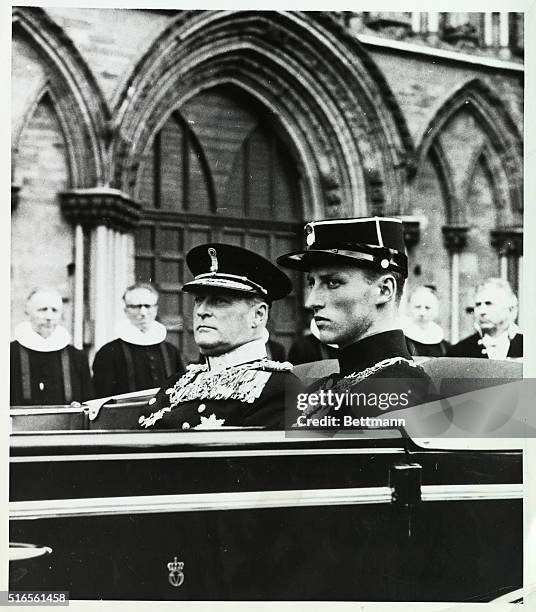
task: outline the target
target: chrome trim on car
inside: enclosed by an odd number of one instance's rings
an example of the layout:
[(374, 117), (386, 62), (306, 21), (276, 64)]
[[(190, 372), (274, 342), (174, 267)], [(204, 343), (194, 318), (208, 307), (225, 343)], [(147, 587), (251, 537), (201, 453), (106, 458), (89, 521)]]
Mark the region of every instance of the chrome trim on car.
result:
[(421, 489), (421, 495), (422, 501), (428, 502), (439, 501), (487, 500), (508, 499), (514, 499), (523, 498), (524, 489), (522, 484), (514, 483), (516, 484), (479, 484), (457, 485), (423, 485)]
[(63, 517), (166, 513), (200, 511), (214, 511), (292, 507), (392, 503), (392, 489), (388, 487), (359, 488), (237, 492), (233, 493), (224, 492), (214, 493), (96, 498), (66, 499), (10, 502), (10, 520), (25, 520), (58, 518)]
[(54, 455), (11, 457), (10, 463), (32, 463), (57, 462), (125, 460), (157, 460), (203, 458), (229, 458), (252, 457), (301, 456), (332, 455), (355, 455), (404, 454), (404, 448), (349, 448), (317, 449), (313, 448), (301, 449), (281, 449), (247, 450), (196, 451), (172, 452), (128, 453), (112, 453), (89, 455)]
[(401, 444), (402, 435), (399, 431), (382, 429), (350, 432), (340, 432), (323, 435), (318, 432), (296, 431), (267, 431), (260, 428), (250, 428), (226, 429), (222, 428), (217, 431), (188, 430), (187, 432), (179, 431), (161, 431), (153, 432), (143, 431), (113, 432), (105, 430), (33, 432), (28, 431), (12, 433), (10, 442), (13, 449), (47, 447), (63, 448), (77, 446), (89, 447), (94, 446), (133, 447), (137, 448), (167, 446), (174, 444), (181, 444), (194, 446), (207, 445), (223, 447), (236, 444), (309, 443), (319, 444), (342, 440), (370, 441), (375, 440), (396, 440), (393, 444)]

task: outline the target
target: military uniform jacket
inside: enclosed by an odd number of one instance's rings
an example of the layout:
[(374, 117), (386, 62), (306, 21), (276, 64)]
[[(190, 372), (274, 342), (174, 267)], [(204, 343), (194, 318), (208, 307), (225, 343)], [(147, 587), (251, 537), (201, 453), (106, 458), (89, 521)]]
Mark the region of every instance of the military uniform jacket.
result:
[[(450, 347), (447, 352), (447, 357), (462, 357), (485, 358), (489, 358), (481, 341), (480, 334), (476, 333)], [(507, 357), (512, 358), (518, 358), (523, 357), (523, 334), (517, 333), (510, 341), (510, 345), (508, 350)]]
[(103, 397), (159, 387), (172, 375), (178, 372), (183, 372), (184, 368), (178, 350), (171, 344), (165, 341), (156, 344), (146, 345), (137, 345), (118, 338), (102, 347), (96, 354), (93, 365), (95, 391), (98, 397)]
[(339, 351), (340, 373), (321, 379), (307, 389), (307, 393), (331, 390), (344, 400), (337, 411), (334, 406), (309, 406), (305, 412), (306, 416), (317, 418), (327, 415), (341, 417), (348, 415), (355, 417), (380, 417), (390, 411), (403, 409), (435, 399), (436, 395), (433, 383), (425, 371), (412, 360), (402, 330), (391, 330), (369, 336)]
[[(184, 374), (171, 377), (149, 403), (150, 412), (140, 418), (140, 426), (145, 429), (216, 429), (221, 427), (258, 426), (276, 429), (283, 428), (285, 423), (285, 401), (296, 402), (292, 399), (301, 389), (301, 383), (292, 373), (292, 364), (269, 360), (266, 355), (263, 341), (249, 343), (223, 356), (207, 358), (207, 363), (190, 365)], [(255, 355), (258, 359), (246, 360)]]
[(74, 401), (81, 402), (93, 398), (93, 389), (87, 357), (84, 352), (70, 345), (55, 351), (39, 351), (30, 349), (23, 346), (17, 341), (12, 341), (10, 347), (10, 405), (14, 406), (23, 405), (59, 405), (68, 404)]

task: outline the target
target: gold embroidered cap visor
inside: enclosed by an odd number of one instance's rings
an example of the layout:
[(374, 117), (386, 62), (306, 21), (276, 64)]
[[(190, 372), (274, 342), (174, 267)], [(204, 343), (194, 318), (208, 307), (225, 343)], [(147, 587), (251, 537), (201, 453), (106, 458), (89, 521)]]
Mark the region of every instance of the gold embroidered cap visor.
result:
[(254, 252), (237, 246), (218, 243), (206, 243), (193, 248), (186, 256), (187, 265), (194, 276), (193, 280), (186, 283), (181, 289), (185, 292), (196, 293), (209, 290), (217, 291), (222, 290), (258, 296), (270, 303), (289, 294), (292, 289), (291, 281), (285, 273), (268, 260)]

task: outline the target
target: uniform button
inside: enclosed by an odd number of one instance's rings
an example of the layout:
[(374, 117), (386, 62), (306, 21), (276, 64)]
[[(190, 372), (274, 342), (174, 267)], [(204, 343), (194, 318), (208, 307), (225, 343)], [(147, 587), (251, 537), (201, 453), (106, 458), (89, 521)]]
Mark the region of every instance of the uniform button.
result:
[(205, 411), (206, 407), (206, 405), (202, 403), (203, 404), (200, 404), (198, 408), (198, 412), (200, 413), (204, 411)]
[(190, 424), (188, 422), (184, 422), (182, 425), (182, 429), (186, 430), (190, 428)]
[(149, 400), (148, 405), (152, 405), (156, 402), (156, 398), (154, 397)]

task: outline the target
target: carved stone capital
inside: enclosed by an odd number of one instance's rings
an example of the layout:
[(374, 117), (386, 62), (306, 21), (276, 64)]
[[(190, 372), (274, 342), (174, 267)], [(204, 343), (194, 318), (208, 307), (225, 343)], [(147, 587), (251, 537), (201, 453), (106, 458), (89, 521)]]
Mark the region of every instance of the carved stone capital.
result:
[(19, 202), (19, 195), (21, 187), (22, 186), (18, 185), (12, 183), (11, 186), (11, 212), (13, 212), (17, 209)]
[(479, 39), (478, 38), (478, 33), (475, 26), (470, 23), (467, 23), (455, 26), (447, 26), (444, 31), (443, 36), (444, 41), (458, 47), (469, 47), (474, 48), (478, 46)]
[(66, 219), (74, 225), (80, 224), (85, 228), (91, 228), (102, 225), (127, 233), (137, 226), (141, 216), (141, 206), (119, 190), (107, 187), (98, 187), (86, 189), (75, 189), (63, 192), (59, 194), (62, 211)]
[(502, 228), (491, 231), (491, 244), (497, 251), (500, 256), (513, 256), (518, 257), (523, 255), (523, 232), (521, 228)]
[(365, 23), (367, 27), (391, 37), (398, 39), (403, 39), (410, 35), (412, 28), (410, 19), (406, 14), (399, 12), (369, 12), (365, 14)]
[(442, 229), (444, 245), (450, 253), (460, 253), (465, 247), (467, 243), (467, 239), (468, 227), (459, 225), (444, 225)]

